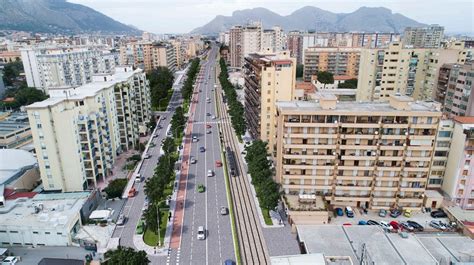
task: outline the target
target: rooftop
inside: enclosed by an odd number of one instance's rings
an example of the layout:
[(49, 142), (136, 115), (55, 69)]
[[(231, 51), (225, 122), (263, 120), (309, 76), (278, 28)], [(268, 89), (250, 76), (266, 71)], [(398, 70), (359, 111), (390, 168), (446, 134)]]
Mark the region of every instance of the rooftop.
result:
[(360, 262), (358, 258), (364, 247), (367, 251), (365, 254), (367, 261), (372, 261), (376, 264), (438, 264), (442, 259), (444, 262), (451, 261), (459, 262), (468, 261), (469, 255), (474, 247), (474, 241), (466, 237), (455, 234), (409, 234), (408, 238), (402, 238), (398, 233), (385, 233), (379, 226), (369, 226), (357, 225), (347, 226), (325, 225), (299, 225), (297, 228), (299, 238), (304, 244), (308, 253), (321, 253), (327, 256), (350, 256), (355, 265)]
[(14, 132), (25, 129), (30, 127), (27, 114), (24, 112), (13, 112), (4, 120), (0, 120), (0, 137), (2, 136), (6, 136)]
[(474, 116), (458, 116), (454, 117), (454, 120), (459, 123), (464, 124), (473, 124), (474, 126)]
[(66, 228), (71, 222), (75, 222), (75, 218), (79, 213), (84, 203), (89, 198), (89, 193), (85, 192), (80, 192), (78, 193), (69, 193), (47, 194), (39, 194), (30, 199), (22, 198), (10, 201), (6, 201), (5, 207), (0, 209), (0, 226), (18, 227), (19, 226), (23, 227), (56, 228)]
[[(393, 112), (397, 111), (402, 112), (406, 112), (406, 110), (401, 111), (397, 109), (388, 102), (361, 102), (345, 101), (336, 103), (335, 109), (330, 111), (338, 113), (352, 113), (359, 112), (363, 113), (386, 112)], [(279, 109), (290, 112), (295, 110), (299, 113), (306, 113), (310, 114), (316, 111), (321, 111), (325, 110), (319, 101), (280, 101), (276, 103)], [(429, 102), (417, 102), (408, 102), (411, 111), (439, 113), (441, 115), (436, 104)], [(407, 102), (410, 97), (400, 96), (401, 97), (395, 97), (401, 102)], [(324, 98), (329, 97), (331, 95), (324, 94)]]
[(24, 170), (34, 167), (37, 163), (37, 160), (32, 153), (23, 150), (15, 149), (0, 149), (0, 185), (9, 182), (16, 177), (19, 177)]
[(108, 78), (107, 81), (96, 81), (74, 88), (60, 88), (58, 93), (54, 93), (54, 95), (47, 99), (43, 101), (34, 103), (26, 107), (29, 109), (36, 108), (43, 108), (48, 106), (52, 106), (64, 101), (71, 100), (78, 100), (83, 99), (94, 96), (102, 90), (106, 88), (110, 87), (118, 83), (126, 81), (132, 76), (136, 73), (143, 71), (137, 68), (135, 71), (117, 71)]

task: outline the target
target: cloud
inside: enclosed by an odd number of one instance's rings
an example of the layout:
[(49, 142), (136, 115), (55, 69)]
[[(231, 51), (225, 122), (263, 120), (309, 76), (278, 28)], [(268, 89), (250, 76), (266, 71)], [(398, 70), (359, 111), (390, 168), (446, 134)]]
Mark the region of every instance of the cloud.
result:
[(69, 0), (70, 2), (83, 4), (107, 15), (125, 24), (131, 24), (149, 32), (160, 33), (185, 33), (210, 21), (217, 15), (231, 15), (233, 11), (247, 8), (264, 7), (282, 15), (288, 15), (297, 9), (307, 5), (312, 5), (332, 12), (343, 13), (351, 12), (362, 6), (376, 7), (381, 6), (387, 7), (395, 13), (399, 13), (423, 23), (444, 25), (447, 32), (474, 32), (473, 24), (474, 2), (467, 0), (446, 1), (442, 0), (386, 0), (382, 1), (364, 0), (321, 0), (317, 1), (303, 0), (294, 1), (288, 0), (257, 0), (253, 1), (245, 0), (146, 0), (131, 1), (127, 0)]

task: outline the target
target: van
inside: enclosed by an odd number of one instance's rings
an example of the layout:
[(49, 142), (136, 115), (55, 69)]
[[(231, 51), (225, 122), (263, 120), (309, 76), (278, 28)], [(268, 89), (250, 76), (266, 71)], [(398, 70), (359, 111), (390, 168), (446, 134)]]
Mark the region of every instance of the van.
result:
[(351, 207), (347, 206), (346, 208), (345, 206), (345, 210), (347, 217), (352, 218), (354, 217), (354, 213)]

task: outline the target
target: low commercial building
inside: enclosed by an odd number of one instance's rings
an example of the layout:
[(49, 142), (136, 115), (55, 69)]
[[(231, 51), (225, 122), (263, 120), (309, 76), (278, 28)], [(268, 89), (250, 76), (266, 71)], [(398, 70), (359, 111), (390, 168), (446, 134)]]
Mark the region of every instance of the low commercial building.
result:
[(0, 244), (3, 246), (72, 246), (74, 236), (79, 230), (82, 225), (81, 220), (81, 210), (90, 195), (87, 191), (80, 193), (44, 194), (39, 194), (30, 199), (24, 198), (20, 198), (11, 201), (7, 201), (4, 207), (0, 209)]
[(395, 206), (419, 211), (423, 203), (423, 196), (427, 185), (434, 149), (434, 144), (441, 116), (440, 105), (432, 102), (414, 102), (411, 98), (404, 96), (392, 96), (389, 103), (373, 103), (337, 102), (335, 96), (320, 97), (317, 102), (303, 101), (277, 102), (276, 181), (282, 185), (283, 191), (287, 194), (311, 194), (320, 195), (332, 205), (364, 207), (374, 209), (388, 209)]
[(474, 210), (474, 159), (472, 159), (474, 152), (474, 117), (454, 117), (454, 128), (452, 134), (452, 139), (444, 177), (442, 188), (449, 199), (458, 205), (463, 209), (468, 210)]
[(15, 112), (13, 113), (8, 113), (4, 119), (0, 118), (0, 149), (13, 149), (21, 147), (32, 143), (32, 138), (30, 125), (28, 119), (27, 113), (23, 112)]

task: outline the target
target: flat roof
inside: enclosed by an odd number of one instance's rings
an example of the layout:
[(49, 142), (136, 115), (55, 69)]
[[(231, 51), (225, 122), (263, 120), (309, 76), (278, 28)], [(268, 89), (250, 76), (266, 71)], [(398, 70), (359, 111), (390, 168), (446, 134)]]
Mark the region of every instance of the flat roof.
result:
[(398, 233), (385, 233), (379, 226), (355, 225), (350, 226), (332, 225), (298, 225), (297, 230), (298, 236), (305, 245), (308, 253), (321, 253), (327, 256), (350, 256), (355, 264), (359, 262), (358, 258), (364, 246), (367, 251), (366, 255), (376, 264), (438, 264), (441, 260), (462, 262), (468, 261), (469, 256), (474, 248), (474, 241), (467, 237), (452, 233), (446, 234), (439, 233), (421, 234), (417, 234), (409, 233), (408, 238), (402, 238)]
[[(0, 227), (9, 227), (9, 229), (16, 227), (22, 228), (27, 227), (31, 229), (39, 228), (40, 229), (49, 229), (64, 228), (70, 225), (78, 215), (84, 203), (88, 198), (88, 193), (80, 192), (74, 196), (68, 195), (64, 196), (59, 195), (55, 196), (49, 196), (49, 194), (39, 194), (30, 199), (21, 198), (10, 201), (7, 200), (4, 207), (0, 210)], [(35, 213), (35, 207), (43, 208), (37, 213)], [(73, 193), (65, 193), (69, 194)]]
[[(26, 112), (14, 112), (7, 114), (8, 115), (5, 119), (0, 121), (0, 136), (5, 136), (20, 130), (23, 130), (30, 127), (27, 114)], [(2, 115), (1, 112), (0, 115)]]
[[(405, 110), (398, 110), (391, 106), (389, 102), (361, 102), (344, 101), (336, 103), (336, 109), (332, 109), (329, 111), (336, 113), (346, 113), (348, 114), (356, 112), (408, 112)], [(311, 114), (317, 111), (328, 111), (321, 107), (320, 103), (315, 101), (279, 101), (275, 103), (279, 109), (286, 111), (298, 111), (298, 112)], [(428, 112), (439, 113), (440, 115), (442, 114), (428, 103), (430, 102), (411, 102), (411, 111)]]
[(326, 262), (323, 254), (319, 253), (311, 253), (313, 254), (296, 255), (276, 256), (270, 257), (270, 263), (273, 265), (326, 265)]
[(37, 163), (37, 159), (33, 154), (29, 152), (24, 150), (14, 149), (0, 149), (0, 184), (6, 184), (16, 178), (20, 176), (20, 173), (27, 169), (34, 167)]
[(74, 88), (70, 89), (75, 91), (72, 95), (65, 96), (59, 96), (51, 97), (43, 101), (34, 103), (26, 107), (29, 108), (42, 108), (55, 105), (63, 101), (70, 100), (77, 100), (84, 99), (88, 97), (92, 97), (105, 88), (108, 88), (118, 83), (123, 82), (127, 80), (136, 73), (143, 72), (139, 69), (132, 71), (117, 71), (111, 75), (111, 81), (96, 81)]

